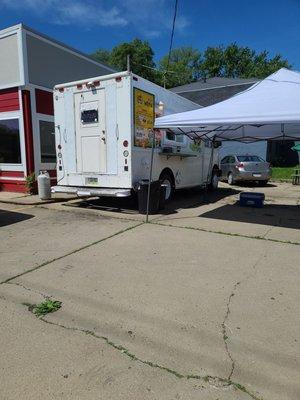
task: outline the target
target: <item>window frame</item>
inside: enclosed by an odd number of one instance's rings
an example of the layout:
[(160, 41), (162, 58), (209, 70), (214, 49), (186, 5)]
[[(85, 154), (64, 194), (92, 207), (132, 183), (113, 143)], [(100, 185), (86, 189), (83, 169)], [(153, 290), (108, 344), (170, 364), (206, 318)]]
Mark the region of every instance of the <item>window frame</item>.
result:
[[(40, 135), (41, 135), (40, 128), (40, 121), (48, 122), (52, 122), (54, 125), (54, 135), (55, 133), (55, 127), (54, 116), (43, 114), (37, 114), (36, 112), (36, 120), (37, 138), (38, 157), (38, 165), (40, 166), (39, 170), (43, 169), (47, 170), (51, 170), (56, 169), (57, 162), (57, 158), (55, 162), (46, 162), (48, 163), (42, 162), (41, 144)], [(57, 153), (56, 150), (56, 142), (55, 145), (55, 153)]]
[[(168, 146), (179, 147), (186, 147), (187, 145), (187, 136), (183, 134), (178, 135), (176, 135), (174, 132), (175, 137), (175, 140), (168, 139), (167, 136), (168, 132), (169, 131), (165, 130), (163, 136), (163, 141), (162, 145)], [(183, 139), (182, 143), (176, 140), (176, 136), (181, 136), (182, 135)], [(169, 132), (172, 133), (174, 133), (173, 132)]]
[(0, 114), (0, 121), (7, 120), (15, 119), (18, 120), (19, 128), (19, 141), (20, 147), (21, 163), (0, 163), (0, 170), (5, 171), (20, 171), (24, 172), (25, 152), (24, 132), (23, 119), (21, 115), (20, 111), (13, 111), (11, 112), (5, 112)]

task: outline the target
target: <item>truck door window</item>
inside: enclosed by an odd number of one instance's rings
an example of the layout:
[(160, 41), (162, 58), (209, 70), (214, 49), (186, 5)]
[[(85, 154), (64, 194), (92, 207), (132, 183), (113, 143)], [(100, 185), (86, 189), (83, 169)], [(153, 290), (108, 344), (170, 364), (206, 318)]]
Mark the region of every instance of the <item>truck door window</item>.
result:
[(96, 109), (92, 109), (90, 110), (82, 110), (81, 113), (81, 120), (82, 124), (98, 123), (98, 110)]

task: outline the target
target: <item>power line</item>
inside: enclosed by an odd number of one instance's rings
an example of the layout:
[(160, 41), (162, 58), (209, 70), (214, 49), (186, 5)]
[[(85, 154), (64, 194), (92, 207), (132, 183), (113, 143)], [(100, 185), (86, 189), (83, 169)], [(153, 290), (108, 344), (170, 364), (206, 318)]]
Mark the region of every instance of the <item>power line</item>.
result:
[(165, 85), (166, 75), (168, 72), (170, 61), (171, 53), (173, 45), (173, 40), (174, 36), (175, 26), (177, 14), (178, 4), (178, 0), (175, 0), (174, 9), (174, 13), (172, 27), (170, 42), (168, 57), (167, 62), (166, 70), (164, 74), (164, 87)]

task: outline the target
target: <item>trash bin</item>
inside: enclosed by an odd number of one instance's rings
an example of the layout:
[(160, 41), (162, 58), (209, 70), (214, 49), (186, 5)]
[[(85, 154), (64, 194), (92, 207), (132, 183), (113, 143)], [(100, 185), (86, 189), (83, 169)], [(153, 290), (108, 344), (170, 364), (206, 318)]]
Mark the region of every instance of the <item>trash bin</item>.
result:
[[(153, 181), (150, 185), (150, 191), (149, 210), (149, 214), (155, 214), (157, 213), (159, 209), (160, 197), (160, 188), (161, 186), (160, 181)], [(145, 179), (140, 181), (139, 180), (138, 191), (138, 203), (139, 213), (142, 214), (146, 214), (147, 212), (148, 187), (149, 180)]]

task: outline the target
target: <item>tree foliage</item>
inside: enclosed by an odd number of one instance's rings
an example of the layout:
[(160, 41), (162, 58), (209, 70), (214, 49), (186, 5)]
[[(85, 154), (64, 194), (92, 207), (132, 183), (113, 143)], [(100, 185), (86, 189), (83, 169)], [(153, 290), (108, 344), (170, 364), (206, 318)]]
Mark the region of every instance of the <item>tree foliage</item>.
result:
[(126, 70), (127, 66), (127, 55), (130, 55), (131, 68), (133, 72), (149, 80), (169, 88), (190, 83), (204, 77), (258, 78), (263, 78), (283, 67), (291, 68), (288, 62), (279, 53), (271, 58), (266, 50), (261, 52), (257, 52), (246, 46), (238, 46), (236, 42), (226, 46), (207, 47), (202, 56), (199, 50), (192, 47), (182, 47), (171, 50), (169, 65), (168, 64), (168, 54), (161, 58), (157, 64), (154, 61), (154, 53), (149, 43), (135, 38), (133, 41), (122, 43), (114, 47), (111, 51), (102, 49), (97, 50), (91, 55), (95, 60), (109, 64), (119, 70)]
[(265, 51), (258, 53), (248, 47), (238, 46), (235, 42), (226, 47), (222, 46), (213, 47), (209, 47), (205, 50), (201, 67), (201, 75), (208, 77), (220, 76), (221, 77), (244, 78), (263, 78), (283, 67), (290, 68), (288, 61), (282, 58), (282, 56), (278, 54), (271, 58), (269, 57), (269, 53)]
[(114, 67), (119, 71), (123, 71), (127, 69), (127, 55), (130, 55), (130, 60), (131, 70), (135, 73), (149, 80), (153, 81), (157, 80), (157, 74), (155, 71), (155, 62), (153, 61), (154, 53), (150, 45), (147, 41), (142, 41), (139, 39), (134, 39), (133, 41), (121, 43), (121, 44), (114, 47), (110, 52), (106, 50), (100, 49), (96, 50), (92, 55), (94, 59), (101, 62), (102, 61), (107, 63)]
[(161, 73), (161, 84), (167, 87), (172, 87), (182, 85), (198, 80), (200, 76), (201, 56), (199, 51), (191, 47), (181, 47), (171, 51), (170, 58), (169, 67), (168, 64), (168, 55), (164, 56), (159, 63), (159, 69)]

